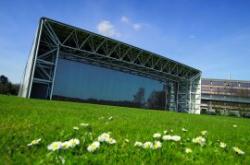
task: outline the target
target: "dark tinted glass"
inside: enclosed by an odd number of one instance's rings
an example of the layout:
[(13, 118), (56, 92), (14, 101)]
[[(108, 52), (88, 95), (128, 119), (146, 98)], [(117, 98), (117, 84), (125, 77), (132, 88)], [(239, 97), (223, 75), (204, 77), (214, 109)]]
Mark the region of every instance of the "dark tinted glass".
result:
[(45, 84), (33, 83), (32, 87), (31, 98), (36, 98), (47, 99), (48, 96), (47, 91), (48, 86)]
[(169, 89), (162, 82), (155, 80), (135, 75), (114, 70), (78, 62), (61, 59), (59, 59), (57, 69), (55, 80), (55, 84), (53, 94), (53, 99), (68, 99), (78, 101), (90, 102), (108, 104), (129, 106), (150, 108), (157, 109), (165, 109), (166, 99), (166, 91)]

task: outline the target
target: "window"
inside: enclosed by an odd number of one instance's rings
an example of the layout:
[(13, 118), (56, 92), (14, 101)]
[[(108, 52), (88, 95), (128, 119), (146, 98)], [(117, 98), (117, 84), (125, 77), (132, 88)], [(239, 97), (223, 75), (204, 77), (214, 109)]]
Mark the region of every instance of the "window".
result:
[(79, 101), (98, 103), (107, 104), (129, 106), (149, 108), (158, 109), (165, 109), (166, 103), (166, 96), (170, 91), (168, 84), (159, 81), (136, 75), (122, 72), (97, 66), (92, 65), (63, 59), (59, 59), (57, 69), (55, 80), (55, 84), (53, 94), (53, 98), (58, 99), (69, 99)]

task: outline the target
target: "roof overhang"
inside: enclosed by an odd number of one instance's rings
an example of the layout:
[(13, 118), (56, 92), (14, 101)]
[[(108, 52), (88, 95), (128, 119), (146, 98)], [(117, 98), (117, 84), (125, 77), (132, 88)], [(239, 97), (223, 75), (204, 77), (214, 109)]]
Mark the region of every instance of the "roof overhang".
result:
[(41, 41), (40, 45), (39, 54), (42, 54), (53, 50), (53, 47), (60, 47), (61, 54), (59, 55), (63, 58), (71, 60), (75, 60), (88, 62), (93, 63), (98, 65), (111, 66), (116, 69), (128, 72), (133, 72), (154, 78), (162, 80), (166, 79), (170, 79), (174, 81), (178, 81), (185, 80), (189, 81), (198, 76), (201, 75), (201, 71), (192, 67), (186, 65), (143, 49), (97, 34), (92, 32), (69, 25), (47, 18), (41, 18), (40, 23), (44, 29), (42, 30)]

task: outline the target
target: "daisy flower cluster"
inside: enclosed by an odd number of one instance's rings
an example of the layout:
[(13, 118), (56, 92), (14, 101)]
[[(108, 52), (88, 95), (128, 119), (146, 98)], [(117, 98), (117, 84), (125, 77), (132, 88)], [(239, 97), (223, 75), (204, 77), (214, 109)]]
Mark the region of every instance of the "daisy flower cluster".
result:
[(62, 149), (62, 142), (60, 141), (57, 141), (53, 142), (49, 145), (48, 146), (47, 148), (49, 149), (47, 150), (54, 151)]
[[(136, 141), (134, 143), (134, 147), (140, 148), (146, 150), (156, 150), (162, 148), (162, 147), (164, 143), (165, 145), (166, 141), (176, 142), (181, 142), (179, 143), (182, 147), (185, 142), (190, 142), (202, 147), (206, 145), (206, 143), (207, 143), (209, 147), (209, 142), (207, 142), (208, 131), (206, 130), (202, 130), (198, 136), (191, 139), (192, 138), (187, 138), (186, 141), (181, 141), (182, 137), (178, 135), (170, 135), (174, 132), (171, 128), (168, 132), (168, 130), (164, 130), (163, 133), (158, 132), (154, 133), (152, 137), (153, 141), (144, 141), (146, 142)], [(111, 136), (111, 132), (106, 132), (102, 133), (93, 140), (92, 134), (91, 132), (87, 132), (84, 134), (89, 136), (91, 140), (90, 144), (86, 147), (87, 151), (92, 153), (98, 150), (101, 146), (102, 145), (108, 144), (109, 145), (113, 145), (117, 143), (117, 141)], [(55, 141), (48, 145), (47, 148), (50, 151), (66, 150), (67, 149), (74, 148), (79, 145), (80, 145), (80, 140), (76, 138), (73, 138), (66, 141)], [(217, 140), (217, 146), (226, 151), (229, 148), (226, 143), (223, 142), (219, 140)], [(246, 153), (243, 151), (239, 148), (235, 146), (231, 148), (236, 154), (240, 155), (244, 155)], [(27, 144), (27, 146), (31, 146), (40, 144), (41, 140), (41, 138), (40, 138), (33, 140)], [(183, 152), (187, 154), (192, 154), (193, 150), (185, 145), (183, 146), (186, 146), (182, 148)], [(90, 127), (90, 123), (80, 123), (80, 127), (86, 127), (84, 128)], [(129, 144), (130, 140), (126, 138), (122, 140), (124, 145), (126, 143)], [(183, 132), (188, 132), (188, 129), (184, 128), (179, 129)], [(78, 131), (80, 128), (74, 125), (73, 129)], [(108, 120), (112, 120), (113, 118), (111, 115), (108, 119)]]
[[(177, 135), (173, 135), (167, 134), (169, 130), (165, 130), (164, 132), (163, 130), (163, 136), (162, 134), (158, 132), (153, 134), (153, 138), (158, 141), (151, 142), (151, 141), (142, 142), (138, 141), (137, 140), (134, 144), (134, 147), (137, 147), (145, 149), (158, 149), (162, 147), (162, 143), (161, 140), (164, 141), (172, 141), (177, 142), (182, 140), (181, 136)], [(201, 136), (194, 137), (191, 141), (192, 143), (200, 145), (202, 148), (205, 144), (206, 146), (206, 141), (207, 141), (205, 137), (208, 135), (208, 131), (207, 130), (203, 130), (200, 132)], [(244, 155), (246, 153), (237, 147), (233, 147), (234, 152), (240, 155)], [(223, 149), (227, 148), (227, 144), (219, 141), (219, 147)], [(188, 154), (192, 153), (194, 151), (190, 148), (186, 147), (184, 150), (185, 153)], [(186, 132), (189, 131), (185, 128), (182, 128), (181, 130), (182, 132)], [(170, 130), (169, 132), (173, 132), (173, 130)], [(188, 141), (190, 141), (189, 139)]]
[(110, 144), (115, 144), (116, 142), (117, 141), (110, 136), (110, 132), (106, 133), (102, 133), (102, 134), (98, 136), (98, 141), (100, 142), (104, 142)]
[[(181, 140), (181, 137), (177, 135), (163, 135), (162, 137), (161, 133), (157, 132), (159, 133), (154, 133), (153, 136), (154, 139), (158, 139), (157, 140), (153, 142), (149, 141), (147, 141), (143, 143), (139, 141), (136, 141), (134, 144), (135, 147), (139, 147), (145, 149), (158, 149), (162, 147), (162, 142), (160, 140), (166, 141), (167, 140), (172, 141), (176, 141), (176, 142)], [(165, 130), (166, 132), (167, 134), (167, 130)]]
[(160, 141), (156, 141), (152, 142), (148, 141), (143, 143), (138, 141), (137, 140), (134, 144), (135, 147), (139, 147), (145, 149), (158, 149), (162, 147), (162, 143)]
[(162, 140), (167, 141), (175, 141), (176, 142), (181, 140), (181, 137), (177, 135), (164, 135), (162, 138)]
[(80, 144), (80, 140), (75, 138), (73, 139), (71, 139), (67, 141), (62, 142), (60, 141), (53, 142), (50, 144), (49, 144), (47, 148), (49, 149), (47, 150), (54, 151), (62, 149), (66, 149), (73, 148)]
[(203, 137), (202, 136), (198, 136), (198, 137), (192, 139), (192, 142), (196, 144), (198, 144), (202, 146), (204, 146), (206, 142), (206, 139)]
[(93, 152), (100, 148), (100, 144), (103, 143), (112, 144), (110, 145), (115, 144), (116, 144), (116, 140), (110, 136), (110, 132), (106, 133), (102, 133), (102, 134), (98, 136), (97, 141), (92, 142), (87, 148), (88, 153), (89, 152)]
[(90, 144), (87, 148), (88, 153), (89, 152), (93, 152), (100, 148), (100, 142), (98, 141), (94, 141), (94, 142)]

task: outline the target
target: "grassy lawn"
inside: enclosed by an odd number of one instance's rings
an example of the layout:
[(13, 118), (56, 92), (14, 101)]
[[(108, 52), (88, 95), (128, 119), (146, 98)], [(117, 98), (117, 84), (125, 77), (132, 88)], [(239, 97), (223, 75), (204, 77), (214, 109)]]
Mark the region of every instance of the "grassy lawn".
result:
[[(27, 99), (0, 95), (0, 164), (61, 164), (65, 159), (65, 164), (165, 164), (169, 162), (176, 164), (250, 164), (250, 120), (246, 119), (216, 116), (194, 115), (179, 113), (158, 111), (112, 106), (53, 101), (47, 101)], [(153, 134), (157, 132), (163, 133), (164, 130), (168, 130), (168, 134), (181, 136), (181, 140), (177, 142), (171, 141), (162, 141), (162, 147), (159, 149), (146, 149), (134, 146), (135, 141), (145, 142), (148, 141), (154, 141)], [(99, 149), (92, 153), (87, 151), (88, 145), (98, 139), (96, 138), (104, 132), (111, 132), (111, 136), (118, 142), (112, 145), (102, 143)], [(68, 149), (63, 149), (53, 152), (48, 150), (46, 146), (55, 141), (65, 141), (74, 138), (80, 139), (80, 144), (74, 148)], [(207, 143), (203, 146), (192, 143), (192, 139), (201, 135), (201, 130), (208, 130), (207, 135), (204, 135)], [(239, 155), (232, 150), (235, 145), (244, 151), (245, 155)], [(28, 147), (27, 144), (33, 140), (41, 138), (40, 144)], [(219, 141), (225, 142), (228, 146), (224, 149), (219, 147)], [(90, 127), (81, 127), (79, 123), (89, 123)], [(192, 149), (192, 153), (185, 153), (185, 147)], [(78, 130), (73, 130), (74, 125), (80, 128)], [(188, 132), (183, 132), (181, 128), (186, 128)], [(112, 120), (107, 119), (112, 116)], [(124, 141), (129, 138), (129, 142)], [(233, 127), (234, 123), (237, 127)], [(169, 132), (172, 128), (173, 132)]]

